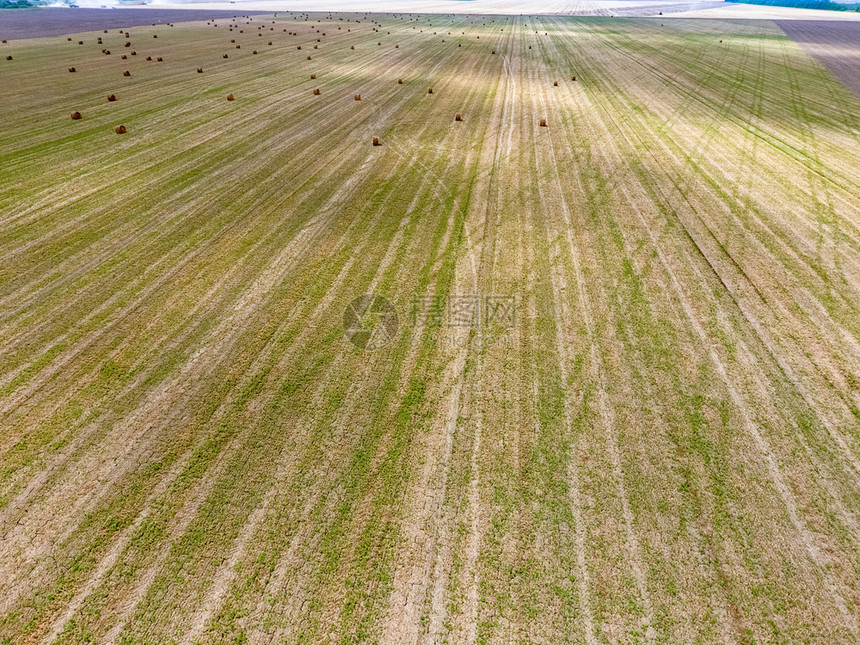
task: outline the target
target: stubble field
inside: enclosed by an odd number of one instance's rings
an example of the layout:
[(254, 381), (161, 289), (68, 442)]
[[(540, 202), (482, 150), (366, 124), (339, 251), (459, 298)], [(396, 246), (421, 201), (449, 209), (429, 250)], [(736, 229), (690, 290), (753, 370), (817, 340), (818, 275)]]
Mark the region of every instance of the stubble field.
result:
[[(11, 41), (0, 49), (0, 643), (478, 642), (483, 643), (855, 643), (860, 635), (860, 100), (770, 22), (531, 17), (281, 15), (136, 28), (120, 31)], [(398, 326), (375, 326), (370, 349), (358, 347), (344, 333), (344, 312), (364, 293), (390, 301)]]

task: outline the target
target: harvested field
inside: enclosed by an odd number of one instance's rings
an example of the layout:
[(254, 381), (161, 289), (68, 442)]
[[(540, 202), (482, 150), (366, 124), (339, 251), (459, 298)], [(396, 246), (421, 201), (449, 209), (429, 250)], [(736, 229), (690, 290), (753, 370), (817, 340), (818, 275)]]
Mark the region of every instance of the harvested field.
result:
[(860, 22), (808, 21), (785, 20), (776, 22), (783, 31), (822, 63), (824, 67), (860, 96)]
[[(249, 20), (134, 27), (130, 32), (138, 57), (103, 56), (100, 48), (122, 47), (124, 33), (31, 39), (2, 43), (0, 136), (0, 640), (5, 643), (737, 643), (858, 643), (860, 629), (860, 100), (773, 22), (481, 16), (301, 15), (284, 13)], [(258, 25), (270, 32), (274, 44), (252, 55)], [(303, 51), (322, 40), (311, 64)]]

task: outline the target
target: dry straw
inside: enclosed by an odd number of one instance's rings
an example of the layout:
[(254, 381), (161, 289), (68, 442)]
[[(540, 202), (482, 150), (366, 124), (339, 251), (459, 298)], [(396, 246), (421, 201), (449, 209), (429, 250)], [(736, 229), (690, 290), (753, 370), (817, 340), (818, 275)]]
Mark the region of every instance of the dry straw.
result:
[(540, 119), (539, 124), (540, 127), (547, 127), (547, 122), (545, 118), (541, 118), (543, 119)]
[(116, 135), (117, 134), (124, 134), (128, 131), (124, 125), (120, 125), (115, 128)]
[(228, 94), (226, 98), (227, 98), (227, 101), (233, 101), (234, 99), (234, 95), (232, 94)]
[(82, 119), (82, 117), (81, 113), (76, 111), (71, 114), (71, 119), (74, 120), (78, 120)]
[(375, 146), (380, 146), (381, 144), (378, 137), (373, 137), (372, 140), (372, 145)]
[(117, 100), (115, 95), (113, 94), (111, 94), (107, 96), (107, 101), (109, 102), (113, 102)]
[(313, 90), (313, 95), (319, 95), (321, 94), (320, 89), (319, 90), (318, 88)]

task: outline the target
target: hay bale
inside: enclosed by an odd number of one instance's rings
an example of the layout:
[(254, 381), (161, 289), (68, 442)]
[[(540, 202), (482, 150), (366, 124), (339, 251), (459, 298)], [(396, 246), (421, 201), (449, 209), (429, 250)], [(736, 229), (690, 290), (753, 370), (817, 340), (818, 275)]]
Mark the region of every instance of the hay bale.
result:
[(158, 38), (157, 34), (153, 34), (153, 38)]
[(396, 43), (395, 48), (399, 48), (399, 44), (397, 44)]
[(297, 45), (297, 50), (301, 50), (302, 49), (300, 45), (298, 47)]
[(130, 77), (131, 76), (130, 71), (127, 70), (123, 72), (123, 76), (128, 77)]
[(228, 94), (226, 98), (228, 102), (229, 101), (234, 101), (234, 95), (232, 94)]
[(256, 55), (258, 53), (257, 50), (254, 50), (253, 49), (252, 54)]
[(121, 54), (121, 59), (123, 60), (127, 60), (127, 55), (123, 54), (122, 56)]
[(235, 42), (235, 39), (231, 39), (231, 44), (235, 44), (236, 40)]
[(312, 57), (311, 56), (307, 56), (307, 60), (312, 60)]
[(378, 137), (373, 137), (372, 140), (372, 145), (375, 146), (379, 146), (381, 145), (380, 141)]
[(313, 49), (318, 49), (318, 47), (319, 46), (315, 45), (314, 44)]
[(547, 127), (547, 120), (544, 118), (543, 118), (539, 120), (539, 127)]
[(350, 49), (353, 50), (355, 49), (354, 46), (350, 46)]
[(432, 87), (428, 89), (428, 94), (433, 94), (433, 89)]
[(236, 49), (240, 49), (241, 47), (241, 46), (237, 44), (236, 47)]
[(354, 97), (355, 102), (356, 101), (360, 101), (361, 100), (361, 96), (360, 94), (356, 94)]
[(457, 122), (461, 122), (463, 121), (462, 117), (460, 113), (457, 113), (455, 116), (455, 121)]
[(124, 47), (126, 48), (130, 48), (131, 44), (130, 42), (126, 42), (125, 44), (124, 42)]
[(197, 69), (197, 73), (203, 73), (203, 69), (199, 67)]
[(313, 95), (319, 95), (321, 94), (320, 89), (317, 88), (313, 90)]
[(271, 46), (273, 44), (272, 41), (268, 41), (268, 45)]
[(136, 51), (132, 51), (131, 54), (132, 56), (136, 56), (137, 55)]
[(571, 81), (576, 81), (577, 79), (578, 78), (574, 75), (575, 76), (571, 76)]
[(223, 58), (226, 59), (228, 58), (228, 54), (224, 53), (226, 54), (223, 54)]
[(113, 94), (111, 94), (107, 96), (107, 101), (109, 102), (113, 102), (117, 100), (115, 95)]
[(311, 80), (315, 80), (316, 78), (316, 74), (311, 74), (310, 77)]
[(71, 73), (77, 72), (75, 67), (71, 67), (67, 70)]
[(78, 41), (78, 45), (82, 45), (84, 44), (83, 41)]
[(558, 87), (558, 82), (556, 81), (554, 81), (553, 84), (554, 87)]
[(491, 54), (494, 55), (496, 54), (496, 50), (492, 50)]
[(157, 57), (156, 61), (159, 62), (163, 62), (163, 58), (161, 57)]
[(71, 119), (74, 120), (78, 120), (82, 119), (82, 117), (81, 113), (76, 111), (71, 114)]
[(397, 82), (397, 84), (403, 84), (403, 80), (402, 79), (398, 79)]
[(14, 58), (10, 55), (7, 55), (6, 58), (7, 61), (12, 61), (13, 59)]
[(147, 56), (145, 60), (148, 61), (152, 61), (152, 57), (151, 56)]
[(124, 134), (128, 131), (124, 125), (120, 125), (115, 128), (115, 133), (118, 134)]
[(67, 41), (71, 42), (73, 40), (71, 39), (73, 38), (69, 37), (68, 36)]

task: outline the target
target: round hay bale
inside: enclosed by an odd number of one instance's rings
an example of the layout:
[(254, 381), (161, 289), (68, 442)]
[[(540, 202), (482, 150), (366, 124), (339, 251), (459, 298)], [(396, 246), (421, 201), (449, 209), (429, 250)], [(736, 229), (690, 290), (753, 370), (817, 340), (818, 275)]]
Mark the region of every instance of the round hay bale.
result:
[(354, 97), (355, 102), (356, 101), (360, 101), (361, 100), (361, 96), (360, 94), (356, 94)]
[(457, 113), (455, 116), (455, 121), (457, 122), (461, 122), (463, 121), (462, 117), (460, 113)]
[(432, 87), (428, 89), (428, 94), (433, 94), (433, 89)]
[(398, 79), (397, 82), (397, 84), (403, 84), (403, 80), (402, 79)]
[(307, 56), (307, 60), (312, 60), (312, 57), (311, 56)]
[(270, 46), (274, 43), (272, 41), (268, 41), (268, 45)]
[(128, 77), (130, 77), (131, 76), (130, 71), (127, 70), (123, 72), (123, 76)]
[(232, 94), (228, 94), (226, 98), (228, 102), (229, 101), (234, 101), (234, 95)]
[(71, 39), (73, 38), (69, 37), (68, 36), (67, 41), (71, 42), (73, 40)]
[(226, 54), (223, 54), (223, 58), (226, 59), (228, 58), (228, 54), (224, 53)]
[(158, 38), (157, 34), (153, 34), (153, 38)]
[(130, 42), (126, 42), (125, 44), (124, 42), (124, 47), (126, 48), (130, 48), (131, 44)]
[(161, 57), (157, 57), (156, 61), (159, 62), (163, 62), (163, 58)]
[(253, 49), (252, 54), (256, 55), (258, 53), (257, 50), (254, 50)]
[(132, 51), (131, 54), (132, 56), (136, 56), (137, 54), (137, 52), (136, 51)]
[(241, 46), (237, 44), (236, 47), (236, 49), (240, 49), (241, 47)]
[(114, 102), (117, 100), (115, 95), (113, 94), (111, 94), (107, 96), (107, 101), (110, 102)]
[(355, 49), (354, 46), (350, 46), (350, 49), (353, 50)]
[(311, 80), (315, 80), (316, 78), (316, 74), (311, 74), (310, 77)]
[(543, 118), (539, 120), (539, 127), (547, 127), (547, 120), (544, 118)]
[(75, 67), (71, 67), (67, 70), (71, 73), (77, 72)]
[(115, 128), (115, 133), (118, 134), (124, 134), (128, 131), (124, 125), (120, 125)]
[(230, 43), (231, 42), (233, 44), (235, 44), (235, 39), (231, 39)]
[(152, 57), (151, 56), (147, 56), (145, 60), (148, 61), (152, 61)]
[(197, 73), (203, 73), (203, 69), (199, 67), (197, 69)]
[(121, 54), (121, 59), (123, 60), (127, 60), (127, 55), (123, 54), (122, 56)]
[(78, 45), (82, 45), (84, 44), (83, 41), (78, 41)]
[(496, 50), (492, 50), (491, 54), (495, 55), (496, 54)]
[(82, 117), (81, 113), (76, 111), (76, 112), (71, 113), (71, 119), (74, 120), (78, 120), (82, 119)]
[(554, 87), (558, 87), (558, 82), (556, 81), (554, 81), (553, 84)]
[(7, 61), (12, 61), (13, 59), (14, 58), (10, 55), (7, 55), (6, 58)]
[(321, 94), (320, 89), (317, 88), (313, 90), (313, 95), (319, 95)]
[(373, 137), (372, 140), (372, 146), (379, 146), (381, 145), (380, 141), (378, 137)]
[(571, 81), (576, 81), (577, 79), (578, 78), (574, 75), (575, 76), (571, 76)]

